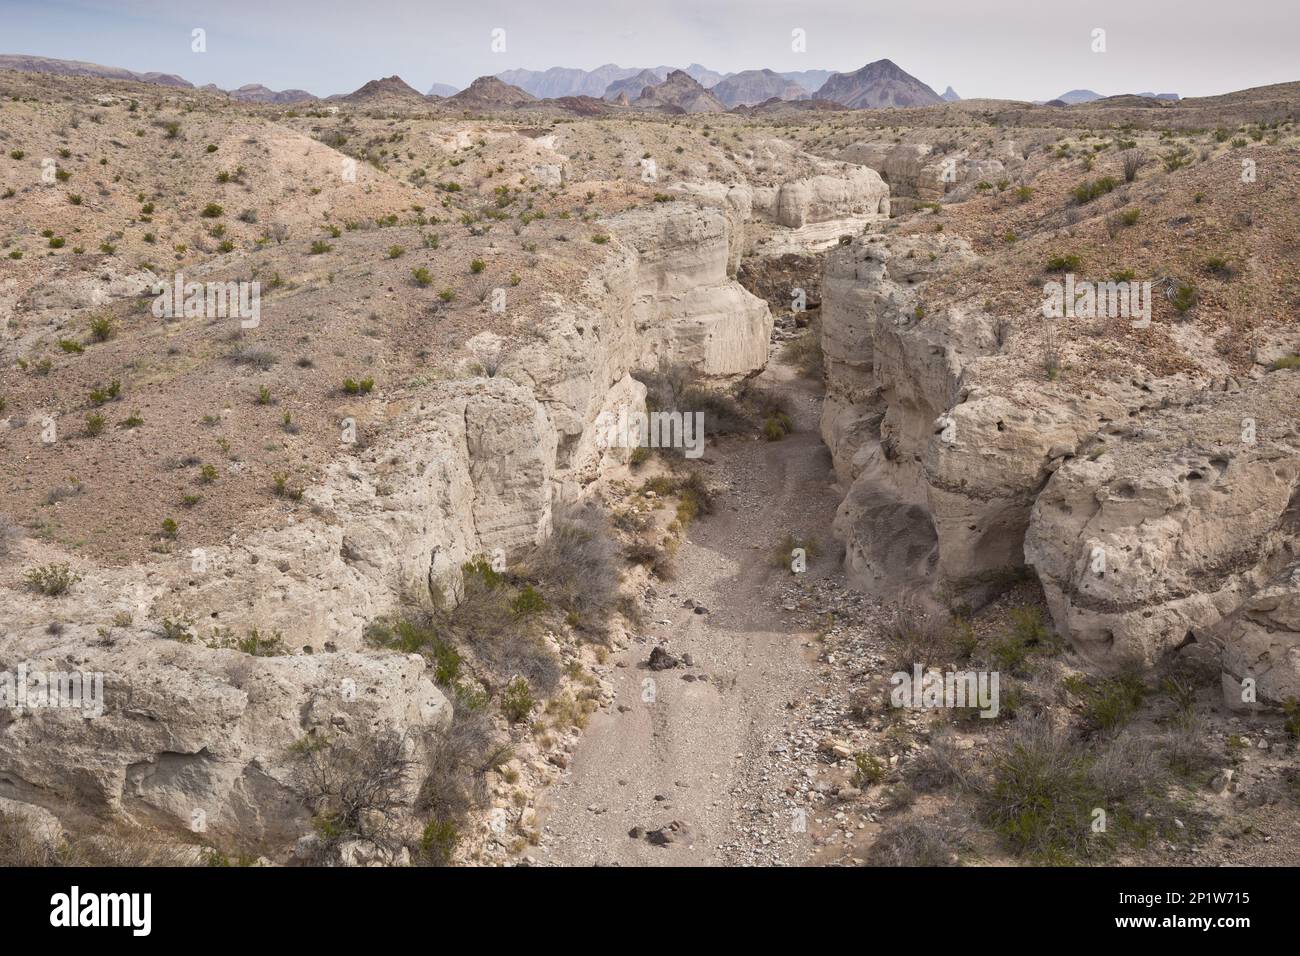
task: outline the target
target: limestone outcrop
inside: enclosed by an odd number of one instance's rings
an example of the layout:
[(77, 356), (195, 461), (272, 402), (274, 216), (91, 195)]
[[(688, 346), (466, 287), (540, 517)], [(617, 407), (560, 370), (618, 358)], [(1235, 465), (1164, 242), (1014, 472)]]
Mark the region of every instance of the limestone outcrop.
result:
[(828, 382), (821, 427), (845, 495), (834, 525), (852, 575), (863, 588), (883, 593), (925, 581), (929, 594), (976, 606), (1006, 581), (1028, 569), (1041, 581), (1056, 628), (1086, 657), (1107, 668), (1133, 661), (1148, 664), (1190, 642), (1222, 646), (1226, 683), (1256, 678), (1261, 701), (1280, 702), (1295, 688), (1294, 563), (1300, 548), (1300, 429), (1292, 411), (1300, 400), (1300, 373), (1284, 368), (1237, 379), (1135, 376), (1088, 390), (1011, 374), (1016, 354), (995, 317), (953, 304), (926, 315), (921, 294), (930, 278), (976, 262), (965, 242), (936, 235), (858, 239), (828, 254), (822, 286), (822, 339)]
[[(704, 179), (692, 179), (670, 185), (669, 192), (696, 196), (725, 211), (732, 223), (733, 234), (741, 241), (733, 250), (733, 274), (741, 253), (768, 256), (817, 251), (836, 244), (843, 235), (859, 235), (867, 225), (890, 216), (891, 188), (876, 171), (855, 163), (828, 161), (794, 149), (789, 143), (766, 140), (748, 161), (754, 168), (753, 181), (740, 184), (726, 184)], [(788, 173), (774, 183), (764, 171), (772, 167)]]
[[(550, 296), (550, 316), (527, 347), (493, 357), (486, 375), (432, 385), (384, 437), (368, 445), (343, 443), (321, 479), (302, 490), (307, 509), (281, 527), (239, 529), (224, 545), (180, 551), (128, 567), (100, 567), (43, 542), (27, 539), (4, 562), (0, 668), (103, 674), (104, 713), (92, 720), (64, 708), (0, 713), (0, 796), (46, 808), (59, 816), (120, 817), (181, 833), (202, 810), (207, 833), (247, 846), (284, 845), (305, 832), (306, 819), (293, 777), (292, 745), (306, 735), (385, 731), (416, 738), (435, 732), (448, 717), (449, 703), (426, 675), (423, 658), (370, 649), (362, 637), (366, 624), (403, 606), (428, 604), (436, 591), (455, 601), (462, 565), (479, 554), (511, 559), (549, 535), (554, 506), (571, 500), (629, 450), (601, 446), (593, 426), (602, 410), (644, 406), (644, 388), (630, 374), (666, 358), (720, 378), (749, 374), (765, 364), (773, 319), (765, 302), (745, 291), (728, 272), (734, 240), (727, 214), (714, 206), (676, 201), (610, 218), (609, 253), (581, 287)], [(24, 588), (20, 569), (67, 562), (79, 579), (63, 596), (49, 597)], [(254, 630), (282, 641), (285, 656), (255, 656), (224, 646)]]
[[(1300, 385), (1294, 372), (1275, 372), (1232, 392), (1218, 392), (1189, 407), (1175, 407), (1149, 413), (1130, 434), (1092, 444), (1092, 453), (1065, 461), (1036, 500), (1025, 543), (1026, 557), (1042, 581), (1055, 621), (1069, 632), (1074, 643), (1093, 657), (1131, 657), (1148, 662), (1187, 639), (1206, 639), (1218, 624), (1290, 565), (1300, 547), (1300, 435), (1285, 408), (1294, 408)], [(1250, 654), (1250, 614), (1243, 611), (1232, 643), (1240, 654)], [(1236, 658), (1233, 669), (1242, 674), (1244, 658)]]
[(1222, 646), (1223, 689), (1225, 702), (1233, 708), (1246, 708), (1251, 702), (1277, 705), (1300, 700), (1300, 562), (1292, 562), (1262, 588), (1249, 597), (1214, 629), (1212, 639)]

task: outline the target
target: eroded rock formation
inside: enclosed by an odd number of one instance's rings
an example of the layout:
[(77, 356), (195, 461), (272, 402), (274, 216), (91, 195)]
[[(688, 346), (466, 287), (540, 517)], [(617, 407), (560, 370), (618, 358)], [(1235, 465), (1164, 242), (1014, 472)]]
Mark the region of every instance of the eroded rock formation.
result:
[(1294, 692), (1300, 659), (1294, 625), (1295, 557), (1300, 548), (1300, 428), (1293, 413), (1300, 395), (1300, 375), (1290, 370), (1260, 371), (1247, 380), (1142, 375), (1083, 388), (1009, 374), (1019, 356), (1006, 326), (981, 310), (954, 306), (926, 315), (921, 291), (934, 276), (976, 263), (963, 240), (924, 235), (858, 239), (829, 253), (823, 278), (822, 333), (828, 388), (821, 426), (845, 494), (836, 523), (850, 571), (864, 588), (885, 593), (925, 580), (928, 592), (952, 603), (977, 604), (1015, 575), (1031, 569), (1042, 583), (1055, 624), (1083, 655), (1103, 666), (1153, 662), (1191, 641), (1222, 645), (1225, 681), (1235, 689), (1246, 676), (1257, 680), (1260, 701), (1278, 703)]

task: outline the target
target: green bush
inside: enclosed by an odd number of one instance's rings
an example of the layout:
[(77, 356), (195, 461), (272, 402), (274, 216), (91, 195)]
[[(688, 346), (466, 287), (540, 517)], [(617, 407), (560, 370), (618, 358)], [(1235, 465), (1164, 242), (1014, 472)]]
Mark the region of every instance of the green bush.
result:
[(24, 574), (24, 582), (27, 587), (44, 595), (57, 597), (66, 594), (77, 581), (81, 580), (80, 576), (74, 573), (67, 563), (54, 563), (31, 569)]
[(511, 723), (517, 723), (525, 720), (536, 706), (536, 702), (531, 693), (527, 680), (521, 676), (515, 676), (508, 684), (502, 698), (502, 711)]
[(1044, 269), (1049, 272), (1075, 272), (1081, 267), (1081, 257), (1075, 254), (1064, 254), (1054, 256), (1048, 259)]
[(344, 380), (342, 387), (344, 393), (350, 395), (363, 395), (368, 394), (374, 389), (374, 379), (369, 377), (359, 381), (349, 378)]
[(1063, 736), (1042, 722), (1016, 728), (1009, 740), (991, 754), (991, 779), (982, 799), (983, 816), (1013, 852), (1057, 865), (1089, 853), (1093, 808), (1105, 806), (1105, 797), (1090, 779), (1088, 757)]
[(1077, 204), (1083, 205), (1114, 190), (1119, 184), (1118, 180), (1110, 176), (1105, 176), (1093, 181), (1086, 181), (1073, 189), (1071, 194)]
[(870, 786), (880, 784), (886, 776), (886, 768), (882, 761), (874, 755), (860, 751), (853, 755), (854, 767), (850, 780), (853, 786), (859, 789), (865, 789)]

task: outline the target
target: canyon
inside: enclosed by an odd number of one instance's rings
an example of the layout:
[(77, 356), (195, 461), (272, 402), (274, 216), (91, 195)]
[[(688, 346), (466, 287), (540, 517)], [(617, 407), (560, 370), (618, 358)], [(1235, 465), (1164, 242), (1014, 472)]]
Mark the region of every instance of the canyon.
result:
[[(845, 111), (751, 115), (680, 70), (616, 115), (575, 116), (489, 76), (436, 105), (392, 76), (327, 105), (226, 96), (121, 78), (0, 72), (2, 261), (0, 664), (104, 675), (104, 713), (91, 720), (71, 708), (7, 709), (0, 717), (0, 814), (29, 822), (47, 846), (157, 843), (194, 862), (212, 854), (265, 864), (886, 862), (896, 842), (985, 800), (973, 751), (1013, 745), (1032, 714), (1081, 730), (1074, 744), (1169, 750), (1175, 702), (1198, 749), (1169, 789), (1196, 806), (1196, 832), (1173, 836), (1172, 806), (1143, 791), (1112, 798), (1161, 821), (1160, 839), (1116, 850), (1137, 862), (1241, 861), (1262, 850), (1227, 834), (1238, 814), (1271, 813), (1279, 858), (1300, 852), (1293, 763), (1300, 680), (1300, 340), (1294, 302), (1297, 84), (1156, 109), (1101, 101), (1003, 114), (979, 101), (945, 102), (885, 60), (873, 73), (828, 79)], [(1003, 670), (999, 718), (937, 725), (882, 705), (881, 682), (922, 644), (927, 663)], [(1040, 290), (1065, 272), (1097, 279), (1126, 272), (1156, 284), (1155, 321), (1139, 330), (1124, 316), (1045, 321)], [(609, 444), (600, 423), (625, 410), (703, 411), (709, 440), (701, 463)], [(155, 316), (153, 291), (182, 271), (189, 282), (259, 282), (262, 317), (251, 329), (229, 315)], [(1022, 849), (992, 822), (979, 833), (923, 837), (935, 864), (1020, 860)], [(344, 806), (350, 772), (390, 781), (376, 804)], [(1137, 700), (1099, 734), (1096, 701), (1123, 690)], [(918, 774), (950, 749), (947, 783), (923, 789)], [(1239, 115), (1244, 146), (1205, 129)], [(880, 72), (890, 85), (882, 99), (859, 90)], [(812, 567), (790, 572), (794, 548)]]

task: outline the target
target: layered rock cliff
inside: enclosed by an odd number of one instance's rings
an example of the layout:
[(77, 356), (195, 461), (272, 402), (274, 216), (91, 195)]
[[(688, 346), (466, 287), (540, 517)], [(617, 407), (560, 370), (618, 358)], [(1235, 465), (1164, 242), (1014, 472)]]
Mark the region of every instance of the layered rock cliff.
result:
[[(21, 566), (68, 562), (79, 578), (67, 595), (46, 596), (5, 581), (1, 668), (103, 674), (105, 715), (92, 721), (69, 709), (0, 711), (0, 795), (48, 808), (64, 818), (122, 818), (180, 831), (189, 828), (196, 809), (206, 811), (205, 834), (246, 846), (279, 846), (303, 832), (306, 817), (291, 780), (294, 743), (311, 733), (385, 731), (418, 736), (448, 719), (450, 704), (426, 674), (423, 658), (367, 650), (362, 631), (376, 617), (432, 601), (435, 590), (455, 598), (462, 564), (479, 555), (513, 558), (549, 534), (554, 506), (580, 497), (583, 489), (629, 452), (597, 443), (593, 425), (602, 410), (644, 405), (644, 389), (630, 374), (666, 358), (720, 378), (750, 373), (765, 364), (772, 319), (765, 303), (742, 289), (727, 272), (734, 242), (728, 217), (717, 208), (678, 201), (611, 218), (609, 253), (581, 287), (552, 295), (548, 319), (527, 346), (506, 354), (490, 376), (433, 385), (387, 441), (364, 448), (343, 444), (322, 481), (305, 488), (306, 516), (277, 529), (242, 528), (223, 546), (122, 568), (100, 567), (36, 540), (22, 542)], [(259, 657), (214, 647), (221, 635), (253, 630), (278, 633), (293, 656)]]
[(1300, 549), (1300, 431), (1294, 412), (1300, 393), (1300, 373), (1261, 366), (1246, 380), (1140, 375), (1080, 387), (1011, 373), (1027, 348), (1007, 324), (977, 308), (954, 306), (926, 314), (922, 290), (935, 275), (977, 263), (965, 241), (937, 235), (857, 239), (830, 252), (823, 277), (822, 336), (828, 383), (821, 428), (846, 495), (835, 522), (850, 572), (862, 587), (882, 593), (920, 587), (951, 605), (977, 605), (1015, 576), (1032, 571), (1043, 585), (1056, 628), (1086, 657), (1107, 668), (1134, 661), (1150, 664), (1192, 641), (1221, 648), (1226, 683), (1238, 704), (1242, 680), (1253, 678), (1261, 701), (1277, 703), (1293, 692), (1300, 669), (1300, 635), (1294, 627), (1295, 558)]

